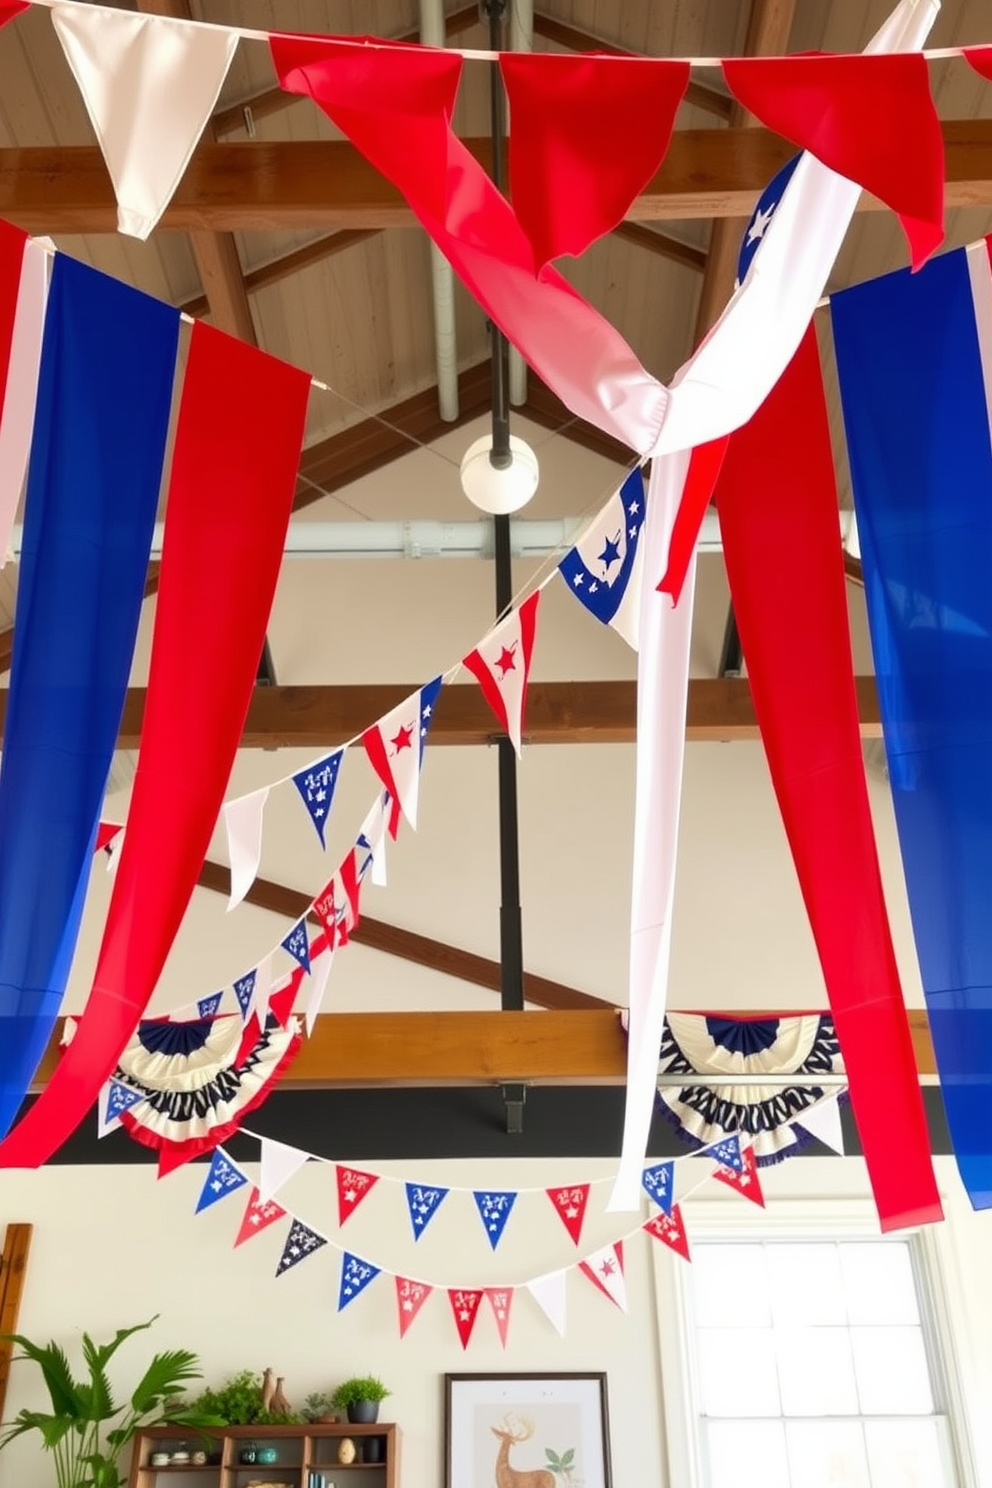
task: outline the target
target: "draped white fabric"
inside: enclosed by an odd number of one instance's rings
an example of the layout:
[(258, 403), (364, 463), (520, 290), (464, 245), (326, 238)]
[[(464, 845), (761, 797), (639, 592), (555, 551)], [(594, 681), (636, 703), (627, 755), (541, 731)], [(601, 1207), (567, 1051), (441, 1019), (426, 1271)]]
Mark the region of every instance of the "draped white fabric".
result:
[(5, 561), (27, 470), (34, 424), (48, 286), (48, 254), (41, 244), (29, 240), (25, 246), (11, 344), (11, 351), (0, 425), (0, 567)]

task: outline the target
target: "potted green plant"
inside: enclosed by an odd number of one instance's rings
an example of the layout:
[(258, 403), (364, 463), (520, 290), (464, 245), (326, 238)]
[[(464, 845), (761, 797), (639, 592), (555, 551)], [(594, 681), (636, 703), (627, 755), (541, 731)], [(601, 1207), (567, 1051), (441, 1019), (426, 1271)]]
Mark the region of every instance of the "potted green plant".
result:
[(336, 1388), (331, 1397), (331, 1405), (336, 1409), (346, 1408), (348, 1421), (354, 1423), (371, 1423), (378, 1419), (379, 1405), (391, 1392), (377, 1377), (351, 1377)]
[(329, 1393), (321, 1391), (309, 1394), (304, 1401), (303, 1414), (306, 1421), (311, 1424), (318, 1424), (336, 1422), (339, 1418), (332, 1413), (332, 1401)]
[(295, 1413), (267, 1410), (264, 1405), (262, 1384), (259, 1376), (245, 1369), (231, 1377), (219, 1388), (208, 1388), (202, 1391), (191, 1404), (192, 1409), (214, 1415), (225, 1425), (263, 1425), (294, 1424), (302, 1418)]
[(7, 1335), (22, 1351), (14, 1360), (29, 1360), (39, 1366), (51, 1401), (52, 1411), (22, 1409), (0, 1437), (0, 1450), (18, 1437), (34, 1431), (41, 1437), (43, 1449), (52, 1456), (57, 1488), (121, 1488), (126, 1481), (119, 1471), (119, 1457), (138, 1430), (157, 1425), (199, 1428), (223, 1424), (219, 1417), (190, 1407), (181, 1399), (186, 1382), (202, 1377), (196, 1355), (187, 1350), (171, 1350), (154, 1355), (127, 1402), (117, 1405), (106, 1373), (108, 1363), (127, 1338), (152, 1326), (153, 1320), (118, 1331), (109, 1343), (97, 1344), (85, 1332), (82, 1336), (82, 1351), (88, 1374), (77, 1381), (62, 1346), (54, 1341), (42, 1346), (21, 1335)]

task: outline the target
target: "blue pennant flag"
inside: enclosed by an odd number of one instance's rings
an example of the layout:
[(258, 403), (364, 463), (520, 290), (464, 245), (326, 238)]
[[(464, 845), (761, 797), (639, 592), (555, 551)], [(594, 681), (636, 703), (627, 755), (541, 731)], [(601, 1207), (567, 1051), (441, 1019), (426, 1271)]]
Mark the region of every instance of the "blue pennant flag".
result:
[(327, 1243), (326, 1238), (294, 1218), (293, 1222), (275, 1273), (276, 1277), (280, 1276), (316, 1251)]
[(338, 1311), (342, 1310), (360, 1294), (380, 1274), (380, 1268), (348, 1252), (343, 1253), (338, 1303)]
[(420, 689), (420, 751), (421, 763), (428, 733), (433, 719), (437, 698), (443, 683), (443, 676), (438, 676)]
[(419, 1239), (449, 1191), (447, 1188), (429, 1187), (407, 1182), (405, 1188), (410, 1217), (415, 1239)]
[(106, 1114), (106, 1123), (108, 1124), (146, 1098), (146, 1092), (136, 1089), (117, 1080), (110, 1080), (108, 1087)]
[(223, 997), (223, 993), (219, 992), (198, 1000), (197, 1005), (197, 1010), (199, 1018), (212, 1018), (218, 1013)]
[(322, 848), (326, 846), (324, 833), (331, 806), (344, 753), (344, 749), (339, 749), (316, 764), (293, 776), (293, 781), (297, 788), (319, 837)]
[(234, 990), (243, 1020), (247, 1020), (253, 999), (257, 975), (257, 971), (253, 969), (234, 983)]
[(473, 1195), (488, 1238), (492, 1249), (496, 1250), (517, 1197), (516, 1192), (489, 1192), (475, 1191)]
[(289, 934), (281, 943), (282, 947), (294, 958), (308, 975), (311, 967), (308, 936), (304, 921), (300, 921), (293, 928)]
[(606, 504), (599, 515), (559, 564), (559, 570), (572, 593), (600, 622), (616, 629), (632, 647), (637, 648), (637, 615), (639, 606), (640, 566), (637, 561), (645, 511), (645, 495), (641, 469), (636, 467)]
[(714, 1143), (695, 1155), (710, 1157), (721, 1166), (732, 1169), (735, 1173), (744, 1173), (744, 1162), (740, 1146), (740, 1141), (738, 1135), (732, 1135), (726, 1138)]
[(736, 288), (743, 282), (788, 184), (801, 157), (798, 153), (790, 159), (769, 182), (758, 201), (742, 238), (738, 259)]
[(209, 1170), (194, 1212), (199, 1213), (243, 1186), (247, 1183), (247, 1178), (233, 1163), (222, 1149), (218, 1148), (213, 1151)]
[(666, 1214), (670, 1214), (672, 1209), (674, 1182), (674, 1162), (666, 1161), (645, 1169), (642, 1174), (642, 1184), (650, 1199)]

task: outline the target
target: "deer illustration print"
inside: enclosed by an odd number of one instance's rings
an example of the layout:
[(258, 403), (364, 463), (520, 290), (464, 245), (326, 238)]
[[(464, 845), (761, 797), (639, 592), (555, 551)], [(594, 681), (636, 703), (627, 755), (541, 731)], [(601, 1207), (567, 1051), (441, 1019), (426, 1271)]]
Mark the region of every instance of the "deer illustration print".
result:
[(515, 1430), (512, 1416), (507, 1414), (499, 1427), (491, 1427), (492, 1433), (501, 1441), (495, 1465), (495, 1488), (555, 1488), (555, 1479), (553, 1473), (545, 1469), (516, 1470), (509, 1464), (509, 1451), (511, 1446), (528, 1440), (534, 1435), (534, 1423), (521, 1416)]

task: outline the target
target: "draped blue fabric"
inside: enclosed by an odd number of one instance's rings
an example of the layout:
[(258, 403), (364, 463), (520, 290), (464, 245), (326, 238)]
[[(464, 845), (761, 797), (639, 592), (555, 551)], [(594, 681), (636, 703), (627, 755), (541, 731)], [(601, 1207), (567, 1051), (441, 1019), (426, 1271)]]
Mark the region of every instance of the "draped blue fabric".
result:
[(41, 375), (29, 472), (15, 620), (15, 640), (0, 773), (0, 1134), (10, 1128), (54, 1026), (74, 952), (99, 815), (123, 707), (147, 569), (165, 450), (180, 319), (178, 312), (61, 255), (55, 259), (45, 327)]
[(982, 247), (938, 257), (914, 277), (901, 272), (832, 297), (832, 317), (885, 742), (912, 920), (941, 1083), (958, 1167), (974, 1207), (992, 1207), (992, 440), (974, 291), (992, 301), (988, 256)]

